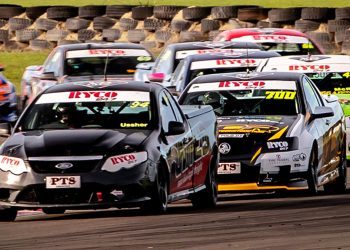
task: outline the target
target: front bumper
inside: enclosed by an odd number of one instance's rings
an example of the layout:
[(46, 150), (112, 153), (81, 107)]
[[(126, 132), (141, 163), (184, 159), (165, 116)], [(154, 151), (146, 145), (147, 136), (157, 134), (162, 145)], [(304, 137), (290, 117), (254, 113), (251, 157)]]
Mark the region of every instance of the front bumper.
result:
[[(0, 206), (13, 207), (20, 209), (54, 208), (77, 209), (91, 209), (115, 207), (130, 207), (137, 206), (150, 199), (150, 195), (154, 184), (154, 172), (153, 167), (148, 161), (130, 169), (122, 169), (118, 172), (112, 173), (104, 171), (92, 171), (87, 173), (49, 174), (40, 174), (35, 172), (31, 169), (26, 173), (19, 175), (15, 175), (10, 172), (6, 172), (0, 171)], [(46, 182), (48, 178), (54, 176), (62, 177), (75, 176), (80, 176), (80, 187), (76, 188), (48, 188)]]
[(241, 166), (240, 173), (218, 175), (218, 192), (243, 191), (262, 191), (285, 190), (302, 190), (308, 188), (307, 181), (307, 171), (309, 159), (309, 155), (303, 152), (307, 151), (294, 150), (292, 151), (273, 153), (268, 153), (260, 155), (256, 162), (252, 163), (249, 159), (238, 160)]

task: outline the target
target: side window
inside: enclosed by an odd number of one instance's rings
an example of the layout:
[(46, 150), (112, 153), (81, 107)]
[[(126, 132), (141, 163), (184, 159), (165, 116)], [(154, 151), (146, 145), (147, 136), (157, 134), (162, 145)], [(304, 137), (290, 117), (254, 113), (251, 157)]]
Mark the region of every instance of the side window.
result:
[(316, 99), (317, 97), (319, 104), (320, 102), (320, 106), (324, 106), (323, 100), (322, 99), (320, 95), (320, 93), (317, 87), (316, 86), (310, 79), (306, 78), (307, 80), (310, 84), (312, 88), (314, 93), (315, 93)]
[(168, 92), (164, 92), (168, 99), (173, 110), (176, 117), (176, 120), (179, 122), (183, 123), (183, 119), (180, 110), (179, 112), (178, 104), (177, 106), (176, 102), (172, 96)]
[(317, 106), (322, 106), (322, 102), (321, 104), (320, 101), (317, 97), (312, 86), (309, 81), (305, 80), (307, 79), (305, 77), (303, 80), (303, 88), (305, 96), (307, 102), (309, 107), (310, 107), (311, 111), (314, 111)]
[(44, 70), (46, 72), (54, 72), (54, 75), (57, 76), (59, 75), (59, 69), (61, 66), (60, 62), (61, 60), (62, 52), (60, 51), (58, 51), (46, 62)]
[(164, 132), (168, 132), (168, 126), (170, 121), (177, 121), (176, 117), (171, 106), (169, 99), (166, 95), (164, 91), (160, 96), (160, 113), (162, 125)]
[(181, 60), (179, 64), (176, 68), (173, 74), (172, 75), (171, 83), (170, 84), (171, 86), (175, 86), (177, 91), (180, 86), (178, 84), (181, 80), (182, 82), (183, 76), (183, 70), (184, 60)]

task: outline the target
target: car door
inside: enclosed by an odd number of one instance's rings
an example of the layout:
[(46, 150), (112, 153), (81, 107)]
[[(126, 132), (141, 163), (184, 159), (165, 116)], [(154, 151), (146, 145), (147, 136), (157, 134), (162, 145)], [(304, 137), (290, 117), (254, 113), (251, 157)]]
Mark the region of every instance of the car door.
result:
[[(319, 118), (315, 119), (308, 123), (307, 128), (312, 135), (317, 139), (318, 149), (318, 158), (322, 167), (328, 164), (331, 158), (332, 153), (329, 149), (331, 144), (331, 121), (329, 117), (325, 118)], [(312, 113), (317, 106), (324, 106), (323, 102), (319, 94), (315, 89), (311, 82), (305, 77), (303, 79), (303, 84), (302, 84), (307, 106), (307, 112)], [(327, 170), (321, 168), (318, 170), (322, 173)]]
[[(182, 117), (174, 100), (170, 93), (164, 90), (160, 95), (160, 110), (161, 122), (164, 138), (164, 146), (165, 144), (163, 155), (166, 155), (167, 162), (170, 169), (170, 193), (173, 193), (192, 188), (193, 184), (193, 170), (190, 168), (193, 164), (193, 160), (190, 154), (193, 150), (191, 152), (191, 132), (187, 124)], [(182, 122), (185, 126), (185, 133), (177, 135), (165, 135), (169, 130), (169, 122), (173, 121)]]

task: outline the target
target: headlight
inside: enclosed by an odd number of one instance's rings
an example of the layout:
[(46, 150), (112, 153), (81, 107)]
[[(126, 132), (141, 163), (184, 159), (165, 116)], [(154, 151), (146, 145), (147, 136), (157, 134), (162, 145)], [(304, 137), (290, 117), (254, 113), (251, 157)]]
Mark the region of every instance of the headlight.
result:
[(147, 159), (147, 154), (146, 150), (141, 152), (131, 153), (120, 155), (112, 156), (107, 159), (101, 169), (109, 172), (116, 172), (124, 168), (125, 169), (129, 169), (133, 167), (146, 161)]
[(7, 172), (8, 171), (12, 173), (12, 174), (19, 175), (29, 171), (28, 170), (23, 160), (24, 159), (13, 157), (0, 155), (0, 170)]

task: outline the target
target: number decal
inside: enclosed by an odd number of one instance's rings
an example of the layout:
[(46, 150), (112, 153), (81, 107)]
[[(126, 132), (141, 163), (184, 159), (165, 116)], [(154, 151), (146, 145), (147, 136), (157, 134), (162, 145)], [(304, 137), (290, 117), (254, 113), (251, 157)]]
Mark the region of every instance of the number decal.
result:
[(287, 100), (291, 100), (295, 99), (296, 93), (295, 91), (266, 91), (266, 99), (276, 99), (281, 100), (283, 99)]
[(350, 78), (350, 72), (345, 72), (342, 76), (346, 78)]
[(135, 108), (142, 107), (144, 108), (149, 106), (149, 102), (144, 102), (136, 101), (132, 103), (131, 102), (130, 108)]

